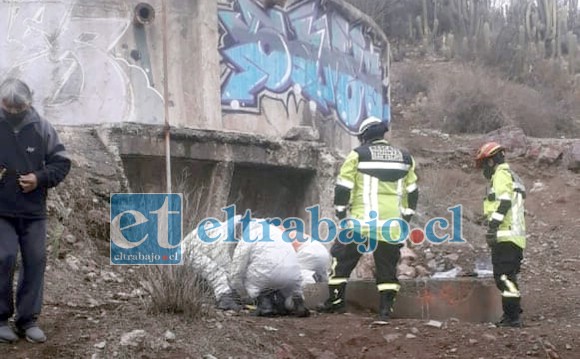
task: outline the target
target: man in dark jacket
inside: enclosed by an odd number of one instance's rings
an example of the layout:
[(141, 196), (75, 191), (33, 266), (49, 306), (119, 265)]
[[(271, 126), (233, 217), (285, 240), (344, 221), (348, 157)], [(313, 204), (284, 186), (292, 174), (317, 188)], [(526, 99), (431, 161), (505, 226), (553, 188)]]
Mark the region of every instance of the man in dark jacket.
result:
[(13, 280), (18, 250), (20, 249), (22, 261), (16, 298), (16, 310), (15, 325), (16, 333), (31, 342), (46, 342), (46, 336), (36, 323), (41, 310), (44, 275), (46, 263), (46, 201), (47, 189), (58, 185), (68, 173), (72, 164), (60, 142), (56, 131), (47, 121), (41, 118), (32, 106), (32, 92), (24, 82), (14, 79), (9, 79), (0, 84), (0, 342), (8, 343), (16, 341), (18, 337), (7, 322), (14, 315), (13, 290)]

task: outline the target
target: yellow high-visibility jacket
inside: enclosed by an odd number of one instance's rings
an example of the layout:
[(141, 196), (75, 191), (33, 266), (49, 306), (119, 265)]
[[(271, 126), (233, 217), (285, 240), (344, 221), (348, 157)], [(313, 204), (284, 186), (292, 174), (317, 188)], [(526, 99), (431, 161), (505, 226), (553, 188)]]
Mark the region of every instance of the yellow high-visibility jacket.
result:
[[(414, 159), (406, 152), (392, 146), (385, 140), (376, 140), (371, 143), (363, 145), (350, 152), (342, 166), (336, 182), (338, 195), (335, 195), (335, 207), (339, 212), (350, 205), (350, 218), (357, 219), (362, 225), (371, 219), (370, 214), (374, 210), (377, 214), (377, 222), (380, 227), (389, 219), (400, 219), (405, 215), (413, 215), (415, 210), (408, 208), (408, 194), (418, 190)], [(400, 233), (397, 221), (391, 223), (391, 239), (397, 239)], [(363, 225), (361, 228), (363, 235), (367, 235), (369, 228)], [(340, 191), (347, 194), (340, 198)], [(379, 236), (379, 239), (385, 240), (384, 236)]]
[[(525, 220), (524, 215), (525, 187), (522, 181), (510, 168), (508, 164), (504, 163), (497, 166), (496, 170), (492, 176), (488, 192), (483, 205), (484, 213), (490, 223), (493, 221), (499, 222), (497, 237), (498, 242), (512, 242), (522, 249), (526, 247)], [(508, 200), (510, 204), (506, 213), (500, 209), (502, 201), (507, 204)]]

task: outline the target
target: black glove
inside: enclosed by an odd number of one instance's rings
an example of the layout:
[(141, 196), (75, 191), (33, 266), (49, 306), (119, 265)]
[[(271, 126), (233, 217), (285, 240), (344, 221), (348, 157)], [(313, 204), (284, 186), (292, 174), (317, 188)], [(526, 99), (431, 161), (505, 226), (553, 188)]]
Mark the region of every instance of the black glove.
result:
[(492, 219), (488, 224), (488, 228), (489, 230), (493, 230), (497, 232), (498, 229), (501, 223), (501, 222), (495, 219)]
[(486, 241), (489, 247), (493, 247), (496, 243), (497, 245), (497, 229), (492, 228), (490, 227), (487, 232), (486, 235)]

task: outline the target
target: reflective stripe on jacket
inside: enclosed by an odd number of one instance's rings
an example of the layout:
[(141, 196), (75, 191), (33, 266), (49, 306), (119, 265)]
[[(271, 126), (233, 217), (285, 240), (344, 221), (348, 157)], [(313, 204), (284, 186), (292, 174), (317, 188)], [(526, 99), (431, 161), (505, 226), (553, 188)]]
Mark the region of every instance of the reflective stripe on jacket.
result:
[[(411, 155), (406, 152), (392, 146), (385, 140), (377, 140), (361, 146), (351, 152), (347, 157), (341, 168), (337, 181), (337, 185), (343, 186), (351, 190), (350, 197), (350, 217), (359, 220), (362, 225), (361, 229), (364, 234), (368, 233), (369, 227), (364, 223), (372, 219), (371, 212), (376, 212), (378, 229), (387, 221), (391, 219), (399, 219), (409, 211), (408, 207), (407, 194), (417, 189), (417, 177), (415, 173), (415, 162)], [(391, 222), (391, 238), (396, 240), (399, 236), (398, 222)]]
[[(498, 218), (501, 222), (498, 229), (498, 242), (512, 242), (524, 250), (526, 243), (524, 209), (525, 187), (522, 180), (511, 169), (507, 163), (498, 165), (491, 179), (491, 185), (488, 190), (488, 193), (484, 201), (484, 213), (489, 221)], [(511, 201), (511, 207), (503, 218), (499, 219), (496, 212), (499, 207), (501, 200), (507, 200)]]

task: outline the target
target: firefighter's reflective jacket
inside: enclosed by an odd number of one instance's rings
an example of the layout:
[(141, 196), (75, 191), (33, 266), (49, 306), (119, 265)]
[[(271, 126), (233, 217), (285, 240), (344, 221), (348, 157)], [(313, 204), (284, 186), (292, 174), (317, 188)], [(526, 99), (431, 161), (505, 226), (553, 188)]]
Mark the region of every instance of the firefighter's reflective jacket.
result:
[[(376, 213), (379, 230), (389, 219), (400, 219), (406, 216), (413, 215), (416, 207), (416, 197), (409, 201), (409, 194), (414, 193), (418, 196), (417, 179), (414, 160), (410, 154), (392, 146), (385, 140), (376, 140), (353, 150), (347, 157), (340, 170), (335, 189), (335, 208), (338, 213), (350, 206), (350, 218), (358, 220), (361, 225), (361, 231), (364, 235), (368, 234), (369, 227), (364, 224), (372, 219), (371, 212)], [(399, 235), (399, 225), (397, 221), (391, 221), (391, 238), (396, 239)], [(379, 239), (385, 239), (382, 235)]]
[(525, 191), (525, 187), (521, 179), (510, 168), (508, 164), (504, 163), (497, 166), (496, 170), (492, 176), (487, 195), (484, 201), (484, 213), (490, 223), (497, 223), (497, 238), (498, 242), (512, 242), (524, 250), (526, 244), (524, 211)]

